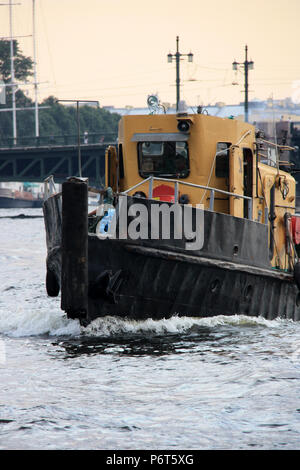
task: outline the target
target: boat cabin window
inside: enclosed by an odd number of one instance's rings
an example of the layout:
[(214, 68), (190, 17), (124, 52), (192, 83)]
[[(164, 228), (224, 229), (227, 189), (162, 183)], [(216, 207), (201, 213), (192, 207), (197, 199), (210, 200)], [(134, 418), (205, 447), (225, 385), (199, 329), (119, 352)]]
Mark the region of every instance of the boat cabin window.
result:
[(169, 178), (173, 177), (180, 178), (186, 178), (189, 174), (189, 161), (188, 146), (187, 142), (138, 142), (138, 159), (140, 176), (146, 178), (152, 175), (155, 176), (159, 176)]
[(216, 151), (217, 155), (216, 156), (216, 160), (215, 171), (216, 177), (223, 178), (228, 178), (229, 176), (229, 148), (231, 145), (231, 143), (225, 142), (218, 142), (217, 145)]

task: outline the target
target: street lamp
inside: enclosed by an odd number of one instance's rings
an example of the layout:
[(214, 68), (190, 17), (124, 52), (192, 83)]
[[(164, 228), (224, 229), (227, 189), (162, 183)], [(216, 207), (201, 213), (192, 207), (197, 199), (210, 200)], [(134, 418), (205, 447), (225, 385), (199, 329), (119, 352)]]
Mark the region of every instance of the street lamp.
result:
[(179, 68), (180, 58), (186, 56), (188, 57), (188, 62), (193, 62), (193, 55), (191, 52), (188, 54), (183, 54), (179, 52), (179, 38), (177, 35), (176, 40), (176, 53), (174, 54), (171, 53), (167, 54), (167, 59), (168, 63), (171, 63), (175, 58), (176, 64), (176, 111), (178, 112), (179, 108), (180, 94), (180, 72)]
[(254, 66), (254, 62), (252, 60), (248, 62), (248, 48), (246, 44), (245, 49), (245, 60), (243, 63), (239, 63), (235, 61), (232, 63), (232, 67), (234, 71), (238, 71), (238, 66), (240, 66), (245, 69), (244, 70), (245, 81), (244, 90), (245, 95), (244, 106), (245, 122), (248, 122), (248, 85), (249, 87), (248, 80), (248, 72), (249, 70), (253, 70)]
[(93, 103), (98, 105), (99, 107), (99, 102), (97, 101), (91, 100), (93, 101), (87, 100), (70, 100), (66, 99), (68, 100), (57, 100), (57, 102), (69, 102), (76, 103), (77, 124), (77, 132), (78, 152), (78, 170), (80, 179), (82, 177), (81, 158), (80, 138), (80, 128), (79, 109), (79, 104), (82, 103)]

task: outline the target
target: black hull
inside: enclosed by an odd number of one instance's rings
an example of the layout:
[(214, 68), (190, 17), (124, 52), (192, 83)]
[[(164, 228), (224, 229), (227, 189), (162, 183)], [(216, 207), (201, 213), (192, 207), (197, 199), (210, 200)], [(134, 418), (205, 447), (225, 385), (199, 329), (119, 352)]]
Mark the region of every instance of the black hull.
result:
[[(99, 317), (110, 315), (131, 319), (157, 319), (168, 318), (174, 315), (182, 316), (203, 317), (240, 314), (271, 319), (278, 317), (300, 321), (300, 295), (292, 275), (265, 266), (266, 260), (262, 260), (261, 253), (255, 251), (255, 246), (266, 227), (240, 219), (213, 213), (206, 213), (207, 223), (206, 242), (202, 250), (196, 253), (183, 251), (180, 247), (170, 246), (158, 240), (154, 243), (145, 243), (137, 241), (100, 239), (94, 234), (88, 234), (88, 306), (86, 314), (68, 310), (67, 304), (62, 301), (62, 309), (66, 311), (70, 318), (79, 318), (84, 325)], [(58, 286), (61, 284), (61, 217), (57, 198), (50, 198), (45, 204), (44, 209), (48, 249), (47, 270), (54, 273)], [(240, 254), (233, 257), (229, 249), (236, 242), (240, 248)], [(228, 231), (223, 233), (215, 228), (225, 223)], [(251, 262), (245, 264), (245, 258), (251, 252), (253, 256)], [(72, 295), (65, 292), (64, 298)], [(247, 235), (250, 231), (251, 239)]]
[(43, 200), (30, 200), (14, 198), (0, 196), (0, 208), (41, 208), (43, 204)]
[(113, 315), (135, 319), (153, 318), (157, 319), (168, 318), (174, 315), (182, 316), (203, 317), (240, 314), (271, 319), (278, 317), (300, 320), (300, 297), (291, 277), (287, 275), (278, 276), (277, 273), (268, 273), (261, 269), (255, 269), (245, 266), (239, 266), (234, 263), (216, 261), (206, 258), (199, 259), (189, 255), (178, 255), (173, 252), (148, 248), (136, 247), (115, 241), (102, 241), (89, 239), (89, 258), (92, 259), (89, 275), (95, 270), (99, 271), (97, 260), (101, 261), (102, 271), (111, 271), (105, 292), (102, 284), (99, 288), (91, 283), (88, 310), (88, 322), (100, 316)]

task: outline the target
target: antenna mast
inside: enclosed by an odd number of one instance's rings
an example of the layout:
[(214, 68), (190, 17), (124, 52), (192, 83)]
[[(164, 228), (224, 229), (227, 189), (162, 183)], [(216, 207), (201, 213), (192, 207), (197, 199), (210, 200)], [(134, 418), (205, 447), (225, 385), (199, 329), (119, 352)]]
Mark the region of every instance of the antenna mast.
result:
[(13, 128), (13, 144), (16, 145), (17, 133), (16, 112), (16, 99), (15, 95), (16, 91), (15, 84), (14, 58), (14, 52), (13, 35), (12, 14), (12, 0), (9, 0), (9, 5), (10, 27), (10, 57), (11, 73), (11, 77), (12, 99), (12, 106)]
[(36, 38), (35, 17), (35, 0), (32, 0), (32, 11), (33, 43), (34, 65), (34, 82), (35, 104), (35, 136), (39, 138), (39, 119), (38, 100), (38, 93), (37, 72), (37, 68), (36, 47)]

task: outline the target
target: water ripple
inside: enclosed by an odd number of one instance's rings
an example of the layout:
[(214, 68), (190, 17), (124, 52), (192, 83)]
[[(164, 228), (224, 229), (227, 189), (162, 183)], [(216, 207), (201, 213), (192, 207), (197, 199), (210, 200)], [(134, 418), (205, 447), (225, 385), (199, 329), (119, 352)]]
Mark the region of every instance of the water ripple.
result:
[[(78, 321), (70, 320), (61, 312), (59, 299), (49, 299), (45, 294), (45, 239), (43, 221), (40, 217), (22, 218), (13, 210), (11, 219), (0, 210), (2, 229), (0, 233), (0, 259), (5, 261), (5, 270), (0, 271), (0, 449), (256, 449), (298, 449), (300, 440), (299, 401), (300, 375), (300, 324), (285, 320), (272, 321), (236, 315), (231, 317), (221, 315), (205, 319), (175, 317), (161, 320), (131, 321), (109, 316), (97, 320), (86, 328), (80, 327)], [(27, 212), (24, 214), (38, 216), (41, 212)]]

